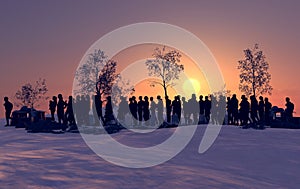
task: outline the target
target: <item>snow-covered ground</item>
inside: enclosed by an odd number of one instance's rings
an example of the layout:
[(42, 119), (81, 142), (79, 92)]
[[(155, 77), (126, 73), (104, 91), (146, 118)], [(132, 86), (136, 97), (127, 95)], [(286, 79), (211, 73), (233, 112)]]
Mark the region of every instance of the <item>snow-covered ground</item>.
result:
[[(198, 148), (206, 126), (199, 126), (193, 138), (184, 150), (175, 157), (163, 164), (148, 168), (138, 169), (124, 168), (109, 163), (96, 155), (85, 143), (78, 133), (53, 134), (49, 133), (28, 133), (23, 129), (17, 129), (13, 127), (3, 127), (2, 121), (0, 129), (0, 188), (110, 188), (196, 188), (299, 188), (300, 184), (300, 130), (275, 129), (257, 130), (245, 130), (235, 127), (223, 126), (219, 136), (211, 148), (203, 154), (198, 154)], [(129, 145), (135, 144), (140, 147), (146, 146), (148, 140), (143, 140), (143, 134), (123, 130), (113, 135), (116, 139)], [(154, 138), (163, 138), (170, 135), (174, 130), (174, 129), (161, 129), (154, 132)], [(184, 127), (180, 129), (189, 129), (189, 127)], [(146, 138), (152, 135), (145, 135)]]

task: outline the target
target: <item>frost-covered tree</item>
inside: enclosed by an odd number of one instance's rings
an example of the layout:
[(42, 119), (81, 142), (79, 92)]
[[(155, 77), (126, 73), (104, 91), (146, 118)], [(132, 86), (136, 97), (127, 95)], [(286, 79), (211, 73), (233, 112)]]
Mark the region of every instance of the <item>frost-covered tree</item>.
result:
[(270, 85), (271, 75), (269, 72), (269, 65), (264, 54), (262, 50), (259, 49), (258, 44), (255, 44), (254, 48), (252, 50), (248, 48), (244, 50), (244, 54), (245, 58), (246, 59), (238, 61), (238, 68), (240, 71), (240, 82), (239, 87), (240, 91), (246, 94), (247, 96), (252, 95), (256, 96), (265, 94), (267, 93), (271, 95), (273, 87)]
[(148, 74), (149, 76), (153, 76), (158, 78), (162, 81), (160, 82), (156, 81), (152, 81), (151, 85), (155, 87), (155, 84), (161, 85), (164, 89), (165, 97), (168, 96), (167, 91), (168, 87), (174, 85), (174, 81), (179, 79), (180, 73), (185, 70), (184, 69), (184, 65), (180, 64), (180, 60), (181, 56), (180, 52), (175, 50), (166, 51), (166, 47), (161, 48), (163, 49), (157, 48), (155, 49), (153, 55), (154, 59), (148, 59), (145, 64), (148, 70)]

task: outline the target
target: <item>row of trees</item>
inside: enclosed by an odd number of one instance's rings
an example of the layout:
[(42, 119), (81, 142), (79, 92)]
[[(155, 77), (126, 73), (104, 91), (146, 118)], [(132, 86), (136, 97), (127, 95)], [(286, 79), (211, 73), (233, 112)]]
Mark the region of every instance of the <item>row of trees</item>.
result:
[[(134, 87), (130, 85), (130, 81), (124, 81), (117, 72), (117, 62), (108, 58), (102, 50), (98, 49), (89, 54), (86, 62), (78, 68), (74, 78), (78, 81), (79, 88), (75, 93), (87, 95), (95, 94), (95, 98), (100, 104), (101, 107), (103, 99), (111, 95), (113, 91), (115, 97), (118, 98), (122, 95), (125, 96), (134, 92)], [(239, 89), (248, 96), (251, 95), (256, 95), (271, 94), (272, 88), (270, 84), (271, 76), (268, 70), (269, 69), (269, 65), (263, 53), (256, 44), (253, 49), (249, 49), (244, 50), (245, 59), (238, 61), (238, 68), (240, 71), (240, 82)], [(181, 53), (176, 50), (169, 50), (165, 47), (155, 49), (153, 55), (153, 59), (148, 59), (145, 63), (149, 76), (155, 77), (159, 79), (151, 81), (151, 86), (159, 85), (159, 86), (163, 87), (165, 97), (168, 96), (168, 88), (175, 85), (175, 81), (180, 78), (180, 73), (184, 71), (184, 65), (180, 63)], [(20, 90), (18, 90), (15, 96), (20, 105), (25, 105), (33, 108), (39, 101), (47, 99), (46, 94), (48, 90), (47, 88), (45, 79), (40, 79), (33, 85), (29, 83), (22, 86)], [(99, 115), (103, 121), (103, 118), (102, 112), (98, 112)]]

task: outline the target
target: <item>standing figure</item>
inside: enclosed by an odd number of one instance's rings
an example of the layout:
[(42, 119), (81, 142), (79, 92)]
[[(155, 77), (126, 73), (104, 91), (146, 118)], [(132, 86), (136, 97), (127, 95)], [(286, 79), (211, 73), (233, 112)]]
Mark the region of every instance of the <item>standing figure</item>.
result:
[(227, 108), (226, 106), (227, 110), (228, 124), (231, 125), (233, 124), (233, 120), (232, 107), (231, 98), (229, 97), (227, 97)]
[(125, 117), (128, 112), (128, 104), (125, 97), (121, 96), (120, 98), (121, 100), (119, 104), (118, 115), (118, 120), (120, 124), (124, 124), (125, 122)]
[[(91, 104), (90, 97), (91, 96), (87, 95), (81, 99), (82, 101), (83, 109), (84, 113), (83, 112), (83, 117), (85, 125), (90, 125), (90, 121), (89, 116), (90, 108)], [(83, 100), (82, 100), (82, 99), (85, 99)]]
[(75, 125), (75, 120), (73, 110), (73, 100), (72, 96), (69, 96), (68, 103), (67, 102), (67, 107), (65, 115), (65, 117), (69, 123), (70, 127), (72, 125)]
[(57, 102), (57, 98), (58, 97), (54, 96), (53, 95), (52, 100), (49, 101), (49, 108), (51, 115), (51, 120), (54, 121), (55, 121), (55, 119), (54, 115), (56, 110)]
[(158, 102), (157, 103), (157, 115), (158, 123), (159, 125), (163, 123), (164, 120), (163, 115), (163, 102), (160, 95), (158, 95), (157, 98)]
[(181, 105), (180, 98), (179, 96), (175, 96), (173, 101), (172, 102), (172, 109), (173, 107), (172, 116), (172, 123), (176, 125), (178, 125), (180, 123), (181, 111)]
[(178, 113), (179, 122), (180, 124), (181, 118), (182, 106), (181, 102), (180, 95), (177, 95), (177, 102), (178, 110), (177, 115)]
[(253, 94), (251, 97), (250, 95), (251, 106), (251, 110), (250, 114), (251, 116), (251, 120), (252, 124), (257, 125), (258, 117), (258, 113), (257, 115), (258, 109), (258, 102), (255, 96)]
[(104, 122), (105, 124), (103, 125), (107, 125), (109, 124), (113, 121), (115, 120), (113, 113), (113, 109), (112, 105), (111, 96), (107, 96), (106, 101), (105, 111), (104, 118)]
[(199, 98), (199, 119), (198, 124), (204, 124), (206, 123), (206, 119), (204, 114), (205, 112), (205, 103), (203, 97), (203, 95), (200, 95)]
[(197, 101), (196, 96), (195, 94), (192, 94), (192, 96), (190, 100), (188, 101), (191, 112), (190, 113), (192, 114), (193, 120), (193, 124), (198, 124), (198, 120), (199, 106)]
[(95, 96), (94, 94), (94, 100), (93, 107), (94, 105), (93, 111), (95, 122), (100, 124), (99, 120), (103, 118), (102, 111), (102, 101), (100, 97), (100, 94), (96, 94)]
[(62, 94), (58, 94), (58, 98), (57, 109), (57, 115), (59, 124), (65, 123), (64, 113), (64, 109), (67, 107), (67, 103), (63, 100)]
[(4, 105), (5, 109), (6, 125), (4, 126), (9, 126), (10, 124), (9, 119), (11, 119), (11, 114), (13, 107), (13, 105), (10, 101), (9, 103), (9, 99), (8, 97), (4, 97)]
[(149, 100), (148, 96), (146, 96), (144, 97), (143, 112), (143, 117), (146, 125), (148, 126), (149, 122), (148, 121), (150, 117), (149, 106)]
[(133, 96), (129, 99), (129, 109), (131, 113), (132, 117), (132, 119), (133, 123), (132, 121), (133, 126), (137, 126), (138, 115), (137, 114), (138, 107), (137, 103), (136, 98), (137, 97)]
[(211, 103), (210, 111), (208, 107), (208, 109), (211, 116), (210, 117), (211, 123), (214, 124), (219, 124), (218, 121), (218, 101), (216, 96), (212, 95), (210, 97), (211, 101), (210, 105)]
[(155, 126), (157, 124), (157, 120), (156, 111), (155, 111), (157, 107), (155, 102), (154, 101), (153, 97), (150, 97), (150, 122), (151, 126)]
[(286, 121), (290, 122), (293, 117), (294, 105), (290, 100), (290, 98), (288, 97), (286, 97), (286, 105), (285, 103), (286, 108), (285, 111)]
[(269, 101), (268, 98), (265, 98), (265, 123), (268, 127), (270, 124), (270, 116), (272, 105)]
[(209, 99), (208, 96), (205, 96), (204, 107), (205, 113), (206, 123), (208, 124), (210, 122), (210, 118), (211, 110), (212, 103)]
[(183, 111), (184, 123), (183, 124), (187, 125), (188, 123), (189, 117), (190, 115), (188, 109), (188, 102), (187, 102), (185, 97), (182, 97), (182, 107)]
[(258, 110), (259, 114), (259, 123), (262, 124), (264, 123), (265, 119), (265, 106), (264, 99), (261, 95), (259, 98)]
[(144, 104), (143, 97), (141, 96), (139, 96), (139, 100), (137, 105), (138, 111), (138, 115), (139, 125), (141, 125), (143, 120), (143, 108)]
[(239, 112), (240, 116), (239, 116), (241, 121), (241, 125), (247, 125), (248, 123), (249, 117), (249, 113), (250, 105), (246, 97), (244, 96), (246, 95), (242, 95), (241, 100)]
[(168, 96), (165, 97), (166, 103), (166, 112), (167, 122), (170, 123), (171, 121), (171, 109), (172, 111), (171, 101)]
[(234, 125), (238, 125), (239, 123), (238, 124), (239, 120), (239, 112), (238, 110), (239, 102), (236, 96), (236, 94), (233, 94), (233, 95), (230, 101), (232, 110), (232, 117), (233, 123)]
[(228, 124), (228, 121), (225, 116), (227, 115), (225, 115), (226, 109), (226, 96), (222, 95), (220, 95), (219, 98), (217, 109), (217, 117), (216, 119), (218, 124)]
[(76, 118), (77, 123), (78, 125), (82, 125), (83, 123), (83, 118), (82, 107), (82, 103), (81, 96), (79, 95), (77, 95), (75, 100), (73, 108), (74, 108), (74, 115)]

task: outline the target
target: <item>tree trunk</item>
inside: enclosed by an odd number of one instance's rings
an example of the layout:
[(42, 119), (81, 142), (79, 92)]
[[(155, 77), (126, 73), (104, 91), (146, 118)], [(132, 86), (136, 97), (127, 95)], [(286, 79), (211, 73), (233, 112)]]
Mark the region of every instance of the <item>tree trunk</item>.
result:
[(167, 92), (167, 88), (165, 82), (166, 81), (163, 81), (163, 86), (165, 95), (165, 99), (168, 95)]
[(255, 86), (255, 72), (253, 60), (251, 61), (252, 65), (252, 88), (254, 97), (256, 97)]
[(98, 81), (96, 84), (96, 92), (99, 98), (100, 105), (98, 106), (100, 106), (99, 109), (98, 114), (101, 114), (99, 115), (97, 116), (101, 118), (100, 119), (102, 123), (103, 124), (104, 124), (104, 120), (102, 108), (102, 100), (100, 90), (98, 86)]

